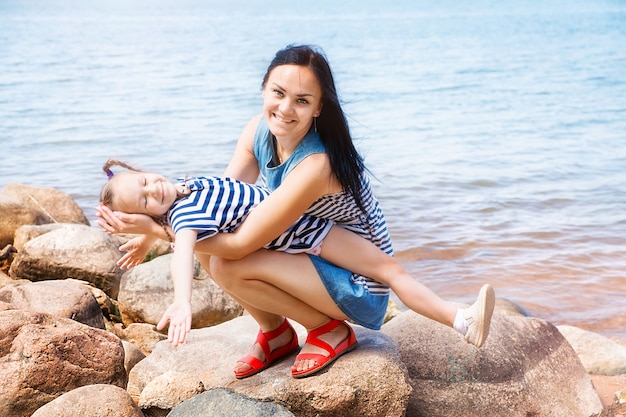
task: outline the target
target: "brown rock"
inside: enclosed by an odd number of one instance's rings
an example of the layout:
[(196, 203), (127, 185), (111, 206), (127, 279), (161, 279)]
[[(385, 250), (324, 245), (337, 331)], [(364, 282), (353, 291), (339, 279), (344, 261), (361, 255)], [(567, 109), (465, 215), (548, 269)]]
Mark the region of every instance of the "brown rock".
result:
[(125, 390), (116, 386), (103, 384), (97, 384), (77, 388), (57, 398), (38, 409), (31, 417), (144, 417), (144, 415)]
[(135, 365), (146, 357), (146, 355), (134, 345), (130, 342), (124, 340), (122, 341), (125, 353), (124, 358), (124, 364), (127, 374), (128, 374)]
[(143, 409), (149, 409), (154, 408), (162, 410), (170, 410), (183, 401), (201, 393), (205, 390), (202, 382), (198, 375), (190, 375), (180, 372), (170, 371), (160, 375), (150, 382), (143, 390), (139, 398), (138, 405)]
[(82, 386), (102, 383), (115, 385), (121, 388), (126, 388), (127, 376), (124, 367), (124, 352), (121, 341), (111, 333), (82, 324), (72, 320), (39, 313), (32, 313), (21, 310), (0, 311), (0, 415), (8, 417), (30, 416), (35, 410), (66, 392)]
[(592, 374), (613, 376), (626, 373), (626, 347), (614, 341), (599, 334), (571, 326), (563, 325), (557, 327), (573, 348), (588, 373)]
[(18, 201), (27, 207), (43, 212), (55, 223), (77, 223), (89, 225), (89, 221), (83, 212), (70, 195), (58, 189), (45, 187), (41, 187), (22, 184), (8, 184), (0, 190), (0, 194)]
[(572, 417), (587, 417), (602, 410), (602, 406), (589, 377), (572, 348), (554, 326), (540, 319), (495, 314), (488, 340), (480, 350), (469, 344), (455, 331), (412, 312), (406, 312), (383, 326), (383, 332), (391, 336), (398, 344), (401, 356), (408, 369), (413, 390), (406, 415), (435, 417), (440, 416), (476, 417), (490, 416), (525, 417), (529, 416)]
[(122, 272), (116, 264), (121, 256), (116, 239), (101, 230), (84, 225), (70, 224), (65, 224), (61, 227), (37, 237), (27, 242), (17, 255), (10, 268), (9, 275), (14, 278), (21, 278), (36, 281), (73, 278), (90, 282), (113, 298), (117, 297)]
[(142, 352), (147, 355), (151, 353), (157, 343), (166, 339), (167, 339), (167, 336), (156, 330), (156, 326), (154, 325), (142, 323), (134, 323), (125, 328), (119, 323), (110, 328), (110, 330), (121, 339), (130, 342)]
[(56, 230), (60, 228), (66, 227), (66, 223), (49, 223), (51, 224), (35, 225), (25, 225), (21, 226), (15, 231), (14, 242), (13, 244), (18, 251), (22, 249), (25, 244), (29, 241), (37, 237), (50, 232)]
[(0, 194), (0, 247), (3, 248), (7, 245), (13, 243), (16, 230), (23, 225), (40, 224), (51, 223), (52, 221), (48, 216), (39, 210), (34, 210), (18, 201)]
[(105, 324), (101, 309), (93, 295), (84, 285), (64, 279), (63, 281), (44, 281), (18, 285), (10, 285), (0, 289), (0, 300), (12, 305), (13, 309), (50, 314), (54, 316), (68, 318), (96, 328), (105, 329)]

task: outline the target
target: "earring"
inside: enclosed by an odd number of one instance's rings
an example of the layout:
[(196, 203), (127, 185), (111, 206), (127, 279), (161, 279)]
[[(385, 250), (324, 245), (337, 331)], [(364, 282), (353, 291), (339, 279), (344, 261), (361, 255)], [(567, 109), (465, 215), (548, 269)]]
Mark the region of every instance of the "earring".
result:
[(317, 122), (316, 124), (317, 117), (315, 117), (313, 118), (314, 122), (314, 132), (317, 133)]

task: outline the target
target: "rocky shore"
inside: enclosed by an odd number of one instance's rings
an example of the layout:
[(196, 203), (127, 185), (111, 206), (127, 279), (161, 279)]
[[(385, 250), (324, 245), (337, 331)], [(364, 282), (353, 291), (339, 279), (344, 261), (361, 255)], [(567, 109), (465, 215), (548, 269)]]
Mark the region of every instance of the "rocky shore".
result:
[[(145, 263), (125, 273), (116, 266), (124, 236), (110, 236), (91, 225), (71, 197), (55, 189), (12, 184), (0, 189), (0, 390), (0, 415), (8, 417), (93, 416), (430, 416), (548, 416), (555, 417), (626, 416), (626, 347), (623, 342), (569, 326), (557, 326), (526, 314), (510, 301), (498, 299), (489, 340), (480, 350), (468, 345), (456, 332), (411, 312), (400, 313), (390, 305), (387, 322), (379, 332), (355, 326), (359, 347), (319, 374), (299, 381), (288, 373), (295, 354), (258, 375), (242, 380), (235, 379), (232, 370), (234, 362), (247, 351), (257, 331), (255, 322), (197, 266), (192, 302), (194, 326), (186, 343), (174, 349), (154, 327), (174, 295), (169, 273), (169, 245), (155, 245)], [(304, 328), (295, 324), (301, 344), (306, 335)]]

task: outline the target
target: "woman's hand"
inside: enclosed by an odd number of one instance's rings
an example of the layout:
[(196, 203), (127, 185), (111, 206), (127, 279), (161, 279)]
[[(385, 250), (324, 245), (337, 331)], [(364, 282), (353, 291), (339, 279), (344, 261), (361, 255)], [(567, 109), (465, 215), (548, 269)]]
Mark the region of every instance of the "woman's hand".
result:
[(169, 321), (168, 338), (168, 342), (175, 346), (175, 347), (185, 342), (186, 336), (191, 328), (192, 317), (191, 304), (185, 300), (179, 300), (170, 305), (157, 325), (157, 330), (163, 330)]
[(153, 243), (155, 242), (156, 238), (145, 235), (140, 235), (130, 240), (118, 249), (126, 253), (118, 260), (117, 265), (122, 269), (130, 269), (142, 263), (146, 257)]
[(113, 234), (121, 233), (144, 234), (154, 234), (155, 227), (159, 227), (157, 223), (150, 216), (142, 214), (130, 214), (117, 211), (113, 211), (105, 205), (103, 204), (96, 208), (96, 215), (103, 220), (100, 220), (96, 223), (108, 233)]

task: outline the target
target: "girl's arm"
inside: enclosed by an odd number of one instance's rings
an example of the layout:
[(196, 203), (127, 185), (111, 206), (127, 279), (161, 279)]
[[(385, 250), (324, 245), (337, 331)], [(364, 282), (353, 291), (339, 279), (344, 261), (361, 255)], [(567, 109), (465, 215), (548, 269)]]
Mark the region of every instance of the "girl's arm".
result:
[(176, 233), (176, 243), (171, 263), (171, 274), (174, 285), (174, 302), (170, 305), (157, 325), (158, 330), (163, 329), (169, 321), (168, 337), (168, 341), (175, 346), (184, 343), (187, 333), (190, 331), (192, 318), (191, 303), (192, 285), (194, 274), (194, 249), (196, 242), (197, 234), (197, 230), (189, 229), (184, 229)]

